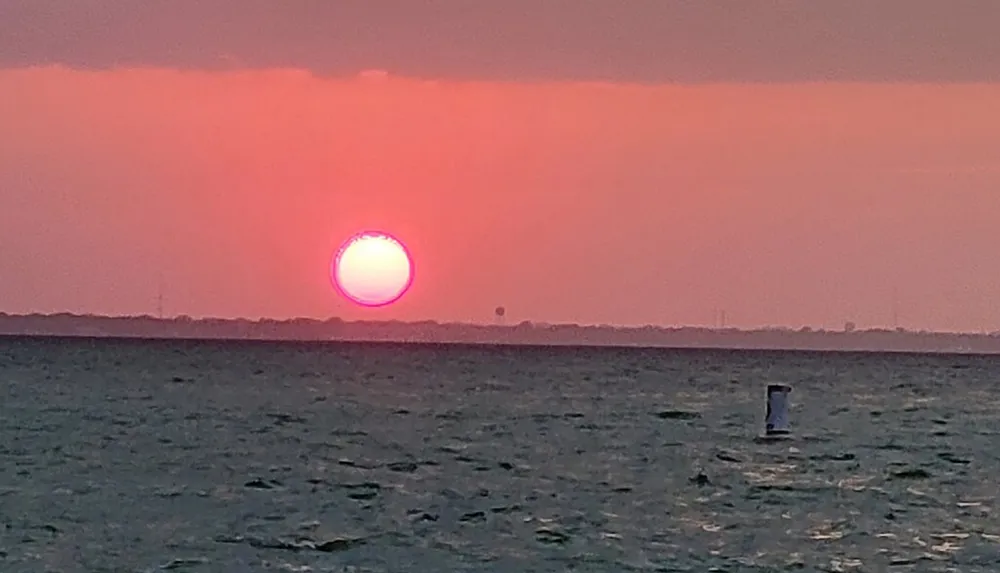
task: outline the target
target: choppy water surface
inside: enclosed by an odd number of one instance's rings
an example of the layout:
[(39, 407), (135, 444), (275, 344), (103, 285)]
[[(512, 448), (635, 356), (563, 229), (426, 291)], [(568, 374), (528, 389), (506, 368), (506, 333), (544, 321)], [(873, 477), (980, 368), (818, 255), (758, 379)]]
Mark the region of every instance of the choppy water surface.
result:
[[(227, 343), (1, 339), (0, 352), (0, 571), (692, 571), (1000, 571), (1000, 524), (994, 514), (998, 496), (1000, 405), (995, 395), (1000, 359), (983, 357), (606, 349)], [(758, 444), (766, 382), (790, 382), (795, 441)]]

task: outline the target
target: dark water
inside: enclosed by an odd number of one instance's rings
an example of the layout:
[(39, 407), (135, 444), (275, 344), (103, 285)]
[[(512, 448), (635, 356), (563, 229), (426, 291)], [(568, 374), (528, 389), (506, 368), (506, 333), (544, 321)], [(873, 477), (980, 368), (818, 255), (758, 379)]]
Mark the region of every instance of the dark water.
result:
[[(1000, 520), (994, 515), (998, 492), (1000, 404), (995, 395), (1000, 359), (984, 357), (667, 350), (228, 343), (0, 339), (0, 571), (684, 571), (699, 572), (788, 571), (1000, 571)], [(767, 382), (790, 382), (795, 441), (757, 443)]]

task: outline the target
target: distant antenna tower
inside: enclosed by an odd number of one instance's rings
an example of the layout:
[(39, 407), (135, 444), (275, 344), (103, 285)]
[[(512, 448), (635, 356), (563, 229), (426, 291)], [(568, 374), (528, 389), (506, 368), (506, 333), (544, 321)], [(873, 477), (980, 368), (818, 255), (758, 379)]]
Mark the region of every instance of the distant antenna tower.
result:
[(164, 318), (163, 291), (163, 279), (161, 273), (158, 283), (157, 306), (157, 314), (158, 318), (162, 320)]
[(894, 286), (893, 291), (892, 305), (891, 309), (892, 321), (892, 325), (894, 329), (898, 329), (899, 327), (898, 291), (898, 287)]
[(714, 315), (713, 320), (713, 327), (718, 329), (722, 329), (726, 327), (726, 311), (723, 309), (714, 308), (713, 311)]
[(495, 309), (495, 318), (496, 324), (501, 325), (505, 324), (505, 319), (506, 311), (504, 306), (497, 306)]

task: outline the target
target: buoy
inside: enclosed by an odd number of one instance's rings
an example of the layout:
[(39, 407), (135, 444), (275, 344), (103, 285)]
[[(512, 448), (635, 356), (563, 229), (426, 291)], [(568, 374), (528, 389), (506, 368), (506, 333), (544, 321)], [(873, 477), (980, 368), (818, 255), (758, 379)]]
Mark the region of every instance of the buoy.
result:
[(788, 395), (792, 389), (790, 386), (783, 384), (769, 384), (767, 387), (767, 395), (765, 421), (765, 436), (779, 436), (788, 435), (792, 432), (789, 427), (788, 412)]

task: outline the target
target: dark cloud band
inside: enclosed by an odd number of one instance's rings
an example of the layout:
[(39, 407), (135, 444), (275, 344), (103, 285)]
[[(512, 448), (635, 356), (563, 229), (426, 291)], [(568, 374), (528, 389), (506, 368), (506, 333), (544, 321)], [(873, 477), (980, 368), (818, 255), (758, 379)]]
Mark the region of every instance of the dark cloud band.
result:
[(400, 75), (441, 78), (521, 80), (595, 80), (648, 82), (765, 81), (1000, 81), (1000, 2), (993, 0), (791, 0), (782, 1), (660, 0), (506, 0), (494, 2), (463, 0), (2, 0), (0, 4), (0, 67), (60, 64), (83, 68), (150, 66), (204, 69), (282, 67), (306, 68), (318, 74), (353, 74), (366, 69), (384, 69)]

